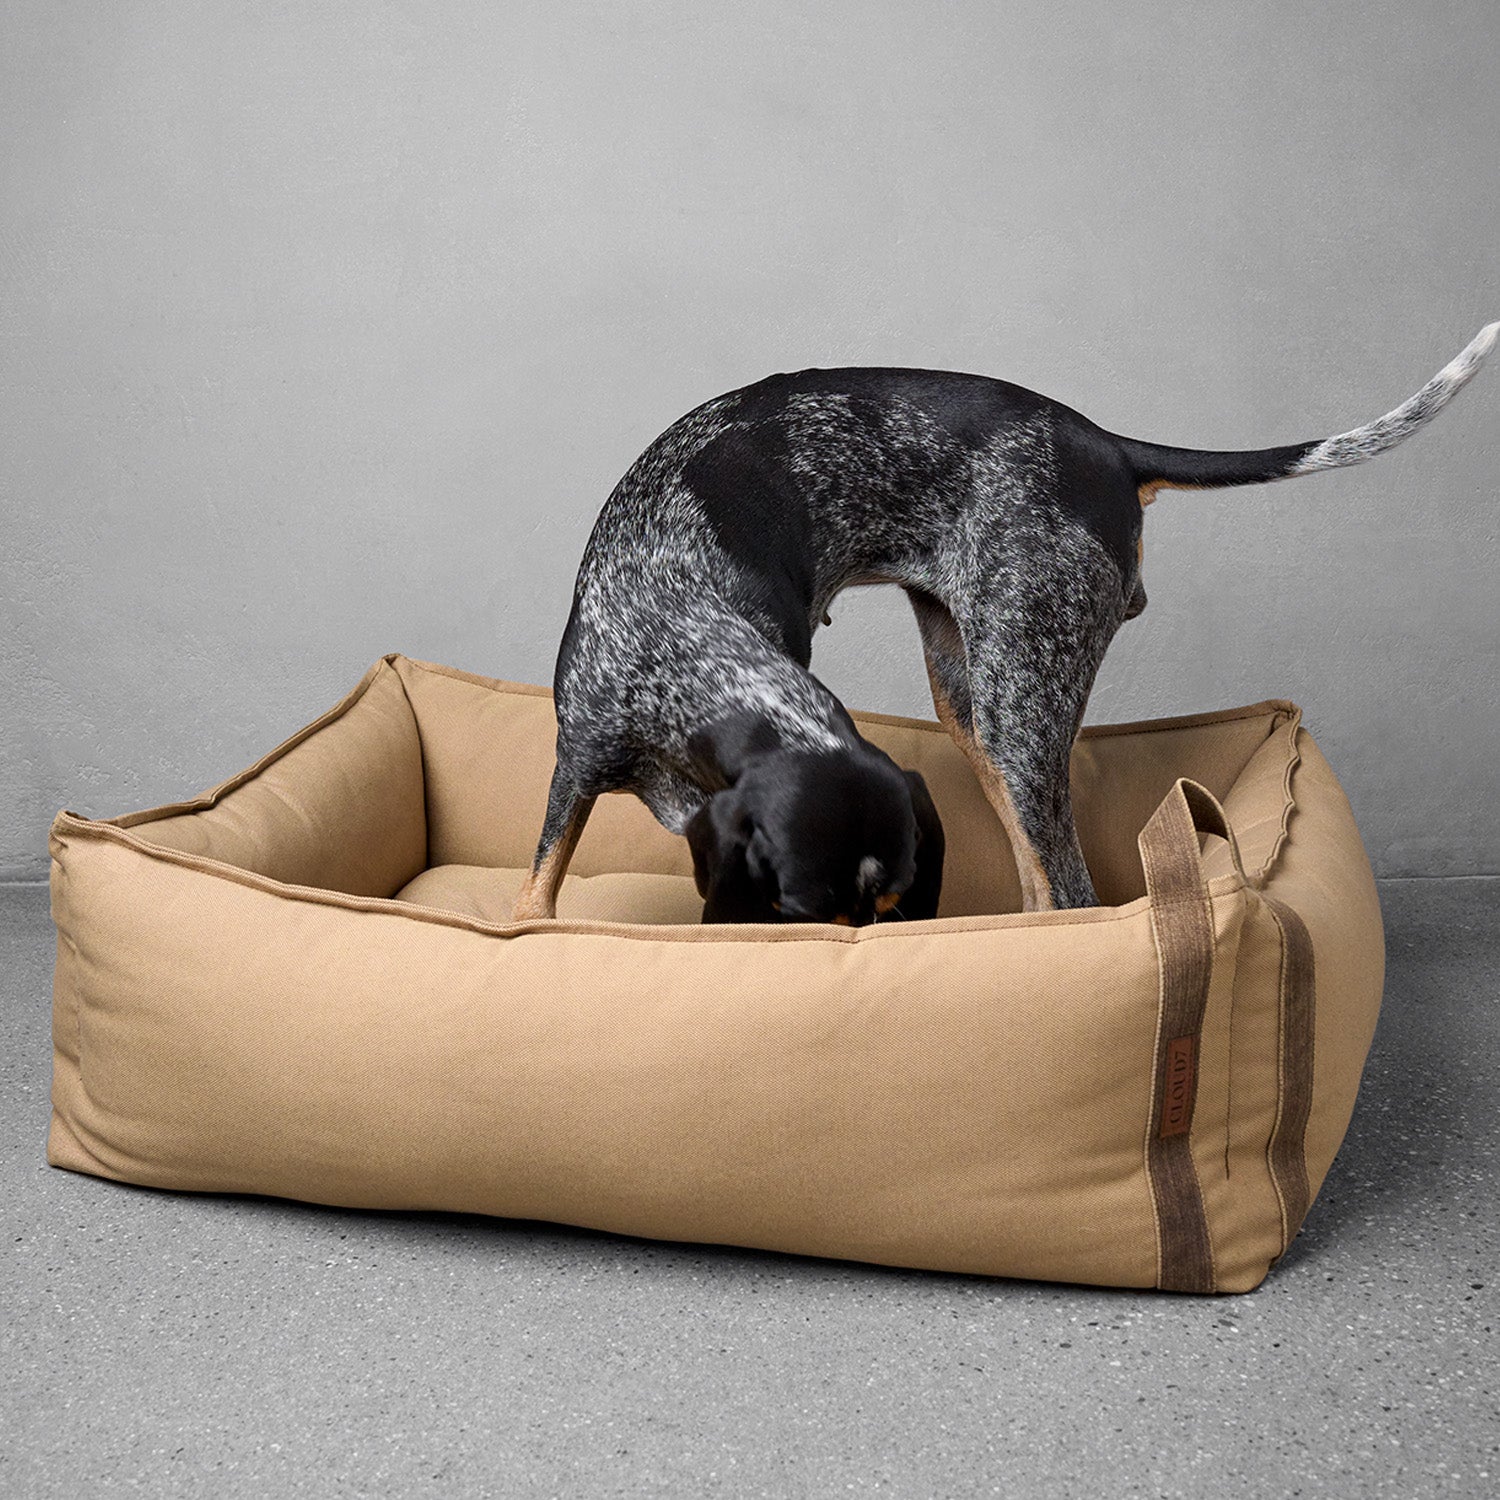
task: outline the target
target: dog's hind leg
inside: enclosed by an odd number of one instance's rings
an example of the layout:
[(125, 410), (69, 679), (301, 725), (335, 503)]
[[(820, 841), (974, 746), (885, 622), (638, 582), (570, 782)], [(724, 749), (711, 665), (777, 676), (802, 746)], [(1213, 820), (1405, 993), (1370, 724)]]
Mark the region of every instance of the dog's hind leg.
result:
[(1071, 752), (1099, 666), (1128, 606), (1120, 570), (1101, 546), (1079, 533), (1061, 547), (1051, 537), (1007, 536), (1004, 557), (996, 556), (957, 623), (965, 646), (975, 746), (993, 768), (994, 780), (984, 786), (1014, 839), (1026, 909), (1093, 906), (1098, 903), (1074, 824), (1069, 779)]
[(921, 638), (929, 683), (938, 720), (967, 756), (974, 750), (971, 697), (964, 643), (952, 614), (935, 596), (914, 587), (907, 587), (906, 592), (913, 609)]
[(1053, 905), (1050, 880), (1018, 813), (1003, 775), (981, 747), (975, 735), (973, 701), (964, 639), (951, 613), (937, 598), (923, 591), (909, 587), (907, 591), (918, 624), (934, 706), (939, 721), (968, 760), (985, 795), (1001, 823), (1014, 854), (1024, 910), (1050, 909)]
[(1036, 712), (1027, 695), (998, 672), (982, 671), (976, 686), (975, 732), (971, 761), (987, 797), (1002, 822), (1015, 854), (1024, 911), (1096, 905), (1097, 899), (1079, 843), (1072, 811), (1069, 778), (1071, 751), (1084, 704), (1065, 707), (1061, 721), (1049, 721)]
[(516, 897), (511, 918), (515, 921), (555, 917), (557, 894), (596, 798), (577, 793), (572, 781), (558, 764), (552, 776), (542, 832), (531, 868)]

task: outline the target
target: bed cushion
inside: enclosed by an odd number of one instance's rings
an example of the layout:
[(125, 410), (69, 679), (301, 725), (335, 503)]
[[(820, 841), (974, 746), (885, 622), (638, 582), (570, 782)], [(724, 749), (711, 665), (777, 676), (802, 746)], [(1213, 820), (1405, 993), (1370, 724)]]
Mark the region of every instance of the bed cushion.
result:
[(1005, 836), (962, 757), (934, 724), (857, 715), (869, 737), (926, 776), (945, 823), (950, 859), (938, 919), (873, 926), (702, 927), (687, 849), (629, 796), (600, 799), (552, 921), (509, 923), (509, 906), (539, 829), (556, 728), (547, 692), (389, 656), (342, 703), (242, 774), (187, 802), (106, 821), (60, 813), (51, 832), (56, 927), (52, 1163), (161, 1189), (263, 1193), (350, 1206), (468, 1211), (935, 1269), (1193, 1291), (1243, 1291), (1259, 1282), (1295, 1234), (1345, 1132), (1379, 1007), (1383, 954), (1374, 883), (1345, 798), (1292, 705), (1278, 702), (1181, 719), (1085, 730), (1072, 765), (1080, 834), (1103, 906), (1090, 911), (1022, 914)]
[[(558, 896), (558, 917), (563, 920), (587, 920), (668, 925), (699, 922), (704, 903), (691, 876), (623, 871), (584, 876), (567, 875)], [(527, 870), (473, 865), (445, 864), (426, 869), (396, 892), (397, 900), (462, 914), (490, 923), (506, 923)]]

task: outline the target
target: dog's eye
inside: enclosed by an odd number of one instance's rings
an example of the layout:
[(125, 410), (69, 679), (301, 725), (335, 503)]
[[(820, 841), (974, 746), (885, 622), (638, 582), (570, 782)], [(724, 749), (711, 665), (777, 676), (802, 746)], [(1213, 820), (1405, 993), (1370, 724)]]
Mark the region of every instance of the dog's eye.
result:
[(782, 904), (780, 900), (776, 900), (771, 903), (773, 909), (779, 913), (782, 911)]

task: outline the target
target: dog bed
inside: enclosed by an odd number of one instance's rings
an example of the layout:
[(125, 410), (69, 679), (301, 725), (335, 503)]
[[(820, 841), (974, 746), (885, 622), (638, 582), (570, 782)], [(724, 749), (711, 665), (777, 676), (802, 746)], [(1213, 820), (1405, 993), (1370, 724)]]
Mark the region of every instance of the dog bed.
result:
[(509, 910), (540, 826), (556, 731), (548, 692), (389, 656), (336, 707), (243, 773), (194, 800), (102, 822), (62, 812), (51, 830), (53, 912), (58, 931), (51, 1163), (154, 1188), (275, 1195), (337, 1205), (470, 1212), (941, 1270), (1200, 1292), (1249, 1290), (1294, 1236), (1346, 1130), (1380, 1002), (1384, 947), (1372, 875), (1343, 792), (1289, 703), (1083, 731), (1072, 767), (1077, 818), (1101, 908), (1023, 915), (1006, 839), (961, 754), (934, 724), (856, 715), (868, 737), (926, 777), (947, 827), (948, 867), (938, 920), (870, 926), (703, 926), (687, 848), (627, 795), (601, 798), (573, 861), (556, 920), (510, 924)]

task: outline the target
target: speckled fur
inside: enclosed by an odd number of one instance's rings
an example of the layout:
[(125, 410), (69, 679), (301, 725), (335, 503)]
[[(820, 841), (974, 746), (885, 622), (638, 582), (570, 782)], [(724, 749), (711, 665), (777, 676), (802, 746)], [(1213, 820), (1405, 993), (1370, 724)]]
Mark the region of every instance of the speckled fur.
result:
[[(1068, 753), (1105, 645), (1129, 610), (1138, 580), (1091, 530), (1048, 500), (1057, 484), (1053, 413), (1041, 402), (970, 447), (904, 396), (789, 391), (766, 410), (765, 390), (752, 388), (711, 401), (673, 424), (631, 467), (603, 509), (584, 555), (557, 672), (558, 770), (537, 860), (557, 841), (577, 802), (617, 788), (639, 793), (663, 825), (679, 833), (712, 788), (695, 770), (688, 742), (699, 728), (749, 707), (773, 724), (783, 744), (836, 751), (855, 731), (840, 703), (807, 669), (811, 639), (833, 597), (853, 583), (883, 581), (907, 587), (927, 612), (948, 609), (968, 648), (968, 661), (928, 644), (965, 724), (1001, 769), (1060, 904), (1089, 904), (1095, 899), (1071, 824), (1066, 775)], [(771, 427), (811, 524), (805, 609), (795, 628), (760, 606), (756, 581), (724, 545), (685, 476), (691, 460), (729, 433), (763, 440)]]
[(1493, 324), (1411, 402), (1380, 422), (1333, 439), (1232, 455), (1168, 448), (1109, 434), (1062, 404), (986, 377), (906, 370), (809, 371), (769, 379), (712, 400), (675, 422), (633, 464), (605, 504), (585, 551), (555, 676), (559, 757), (534, 869), (555, 875), (596, 795), (621, 789), (638, 793), (665, 827), (680, 833), (723, 780), (693, 751), (699, 731), (748, 712), (787, 748), (836, 754), (860, 740), (845, 710), (808, 668), (812, 637), (837, 593), (855, 583), (890, 582), (906, 588), (917, 617), (940, 715), (964, 747), (1000, 773), (1018, 831), (1045, 876), (1029, 905), (1088, 906), (1096, 900), (1075, 832), (1067, 784), (1070, 752), (1100, 663), (1118, 627), (1146, 606), (1140, 575), (1142, 499), (1160, 488), (1258, 483), (1360, 460), (1415, 431), (1471, 376), (1495, 338)]

